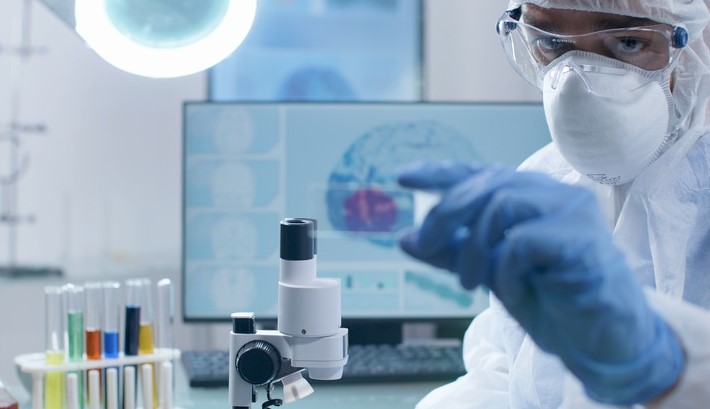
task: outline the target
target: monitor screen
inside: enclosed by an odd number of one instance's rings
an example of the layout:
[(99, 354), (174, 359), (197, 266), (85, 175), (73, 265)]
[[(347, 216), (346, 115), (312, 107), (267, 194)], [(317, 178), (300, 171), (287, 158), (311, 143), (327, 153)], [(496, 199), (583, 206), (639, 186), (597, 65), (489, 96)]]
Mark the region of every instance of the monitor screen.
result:
[(422, 0), (260, 0), (253, 26), (247, 38), (232, 55), (209, 70), (209, 94), (212, 101), (417, 101), (421, 98), (422, 34), (421, 24)]
[(343, 319), (422, 319), (471, 318), (487, 306), (487, 295), (483, 289), (470, 292), (461, 288), (455, 275), (429, 267), (406, 256), (397, 245), (398, 237), (422, 218), (432, 201), (424, 195), (398, 187), (395, 180), (397, 167), (418, 160), (455, 160), (516, 165), (550, 141), (542, 104), (492, 103), (339, 103), (335, 104), (245, 103), (197, 103), (184, 105), (183, 244), (183, 302), (185, 320), (228, 320), (231, 312), (252, 311), (261, 319), (276, 319), (279, 269), (279, 222), (286, 217), (311, 217), (318, 222), (318, 277), (333, 277), (341, 279)]

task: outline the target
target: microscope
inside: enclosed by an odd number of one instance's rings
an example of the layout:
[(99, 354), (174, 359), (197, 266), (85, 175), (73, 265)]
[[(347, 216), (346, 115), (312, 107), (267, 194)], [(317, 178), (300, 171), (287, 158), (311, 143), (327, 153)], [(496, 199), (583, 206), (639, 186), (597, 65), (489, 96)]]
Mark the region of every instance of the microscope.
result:
[(316, 272), (316, 223), (314, 219), (288, 218), (280, 222), (280, 276), (278, 286), (278, 307), (277, 330), (256, 330), (255, 313), (249, 312), (233, 313), (230, 337), (229, 400), (233, 409), (249, 409), (257, 400), (256, 387), (265, 387), (267, 398), (262, 407), (280, 406), (284, 401), (270, 397), (273, 385), (279, 381), (283, 383), (283, 400), (288, 403), (309, 395), (314, 391), (302, 374), (306, 370), (308, 377), (314, 380), (336, 380), (342, 377), (343, 368), (348, 361), (348, 330), (341, 327), (341, 304), (340, 281), (336, 279), (318, 278)]

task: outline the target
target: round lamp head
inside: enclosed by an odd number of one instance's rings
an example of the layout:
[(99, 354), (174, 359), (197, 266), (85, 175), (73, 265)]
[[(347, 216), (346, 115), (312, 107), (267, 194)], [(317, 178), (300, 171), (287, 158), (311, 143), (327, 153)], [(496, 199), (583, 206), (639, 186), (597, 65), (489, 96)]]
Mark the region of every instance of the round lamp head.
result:
[(176, 77), (192, 74), (206, 69), (216, 64), (231, 54), (242, 42), (251, 28), (256, 11), (256, 0), (76, 0), (75, 5), (76, 30), (93, 50), (104, 59), (118, 68), (134, 74), (150, 77)]

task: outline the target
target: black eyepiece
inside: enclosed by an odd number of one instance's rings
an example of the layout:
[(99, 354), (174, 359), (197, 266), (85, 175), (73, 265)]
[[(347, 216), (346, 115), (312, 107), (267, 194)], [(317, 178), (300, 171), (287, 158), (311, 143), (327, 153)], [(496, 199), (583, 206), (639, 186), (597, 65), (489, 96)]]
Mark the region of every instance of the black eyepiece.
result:
[(280, 258), (284, 260), (292, 260), (296, 261), (303, 260), (309, 260), (313, 258), (315, 254), (315, 223), (313, 219), (301, 218), (285, 218), (280, 225)]

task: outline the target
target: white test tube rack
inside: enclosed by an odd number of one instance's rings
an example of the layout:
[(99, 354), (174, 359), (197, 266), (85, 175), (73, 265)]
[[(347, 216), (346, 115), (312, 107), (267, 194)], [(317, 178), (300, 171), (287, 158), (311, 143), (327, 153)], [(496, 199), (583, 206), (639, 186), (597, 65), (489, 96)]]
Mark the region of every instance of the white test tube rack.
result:
[[(161, 363), (157, 368), (162, 368), (162, 362), (170, 362), (177, 361), (180, 357), (180, 350), (167, 348), (156, 348), (153, 354), (126, 356), (121, 353), (117, 359), (84, 360), (79, 362), (67, 362), (55, 365), (47, 364), (44, 353), (33, 353), (15, 356), (15, 363), (21, 372), (31, 374), (32, 382), (32, 409), (44, 409), (44, 375), (48, 373), (80, 371), (87, 371), (93, 369), (102, 369), (114, 367), (136, 366), (140, 367), (143, 364), (152, 364)], [(161, 405), (165, 402), (173, 402), (172, 380), (165, 380), (162, 385), (158, 387)], [(158, 405), (155, 409), (169, 409)], [(177, 405), (169, 408), (170, 409), (180, 409)]]

